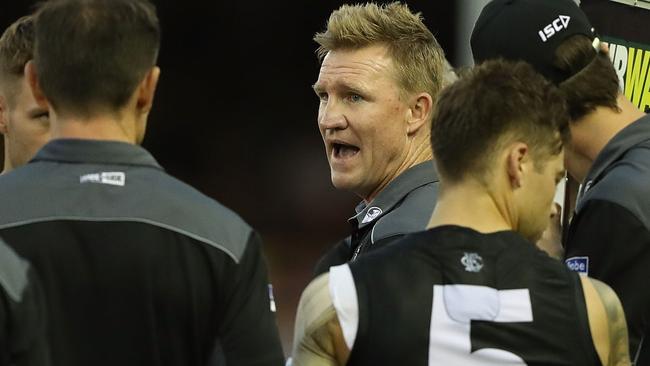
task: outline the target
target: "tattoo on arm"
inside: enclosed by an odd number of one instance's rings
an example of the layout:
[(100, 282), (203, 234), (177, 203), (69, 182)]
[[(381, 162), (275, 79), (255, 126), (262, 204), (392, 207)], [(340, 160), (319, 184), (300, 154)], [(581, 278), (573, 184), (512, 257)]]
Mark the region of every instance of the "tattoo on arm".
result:
[(294, 345), (292, 356), (294, 366), (308, 365), (313, 366), (335, 366), (345, 364), (346, 359), (342, 357), (341, 347), (345, 345), (336, 313), (329, 295), (328, 285), (329, 275), (325, 274), (314, 280), (304, 291), (299, 304), (294, 335)]
[(610, 342), (610, 353), (608, 365), (617, 366), (621, 366), (630, 365), (628, 337), (628, 333), (625, 315), (620, 300), (612, 289), (603, 283), (597, 280), (591, 279), (595, 289), (596, 289), (605, 308), (608, 319)]

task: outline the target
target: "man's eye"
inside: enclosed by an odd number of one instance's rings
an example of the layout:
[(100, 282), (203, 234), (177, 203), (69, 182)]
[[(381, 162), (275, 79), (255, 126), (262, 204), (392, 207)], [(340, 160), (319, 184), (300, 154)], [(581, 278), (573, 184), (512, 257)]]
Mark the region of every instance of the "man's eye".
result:
[(348, 94), (347, 100), (351, 102), (355, 103), (359, 102), (363, 100), (363, 99), (364, 98), (357, 94), (350, 94), (349, 96)]
[(49, 120), (49, 113), (48, 112), (44, 112), (40, 113), (34, 114), (32, 118), (36, 120), (47, 121)]

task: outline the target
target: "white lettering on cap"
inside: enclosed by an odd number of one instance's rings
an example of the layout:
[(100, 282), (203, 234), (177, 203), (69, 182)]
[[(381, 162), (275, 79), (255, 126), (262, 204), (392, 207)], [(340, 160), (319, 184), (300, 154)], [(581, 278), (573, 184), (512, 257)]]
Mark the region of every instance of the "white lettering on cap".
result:
[(567, 29), (571, 18), (569, 16), (561, 15), (553, 21), (547, 25), (541, 30), (538, 33), (543, 42), (546, 42), (549, 38), (553, 37), (556, 33), (564, 29)]

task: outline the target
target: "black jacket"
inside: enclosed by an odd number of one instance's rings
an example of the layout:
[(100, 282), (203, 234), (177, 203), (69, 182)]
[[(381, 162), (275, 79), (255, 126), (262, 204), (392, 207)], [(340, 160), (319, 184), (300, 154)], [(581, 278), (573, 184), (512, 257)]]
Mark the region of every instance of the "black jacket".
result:
[(54, 364), (68, 366), (107, 365), (205, 365), (223, 358), (232, 365), (282, 365), (283, 359), (259, 236), (233, 212), (187, 185), (167, 175), (148, 152), (140, 147), (126, 143), (84, 140), (54, 140), (46, 145), (29, 164), (0, 178), (0, 205), (6, 209), (0, 212), (0, 233), (17, 252), (31, 262), (42, 280), (47, 303), (49, 338)]
[(626, 315), (629, 333), (631, 358), (639, 365), (650, 365), (650, 340), (646, 338), (650, 329), (650, 293), (645, 285), (650, 276), (650, 117), (646, 116), (623, 129), (601, 151), (590, 170), (579, 194), (575, 214), (570, 225), (565, 244), (567, 265), (573, 269), (603, 281), (613, 288), (621, 300)]
[(45, 366), (50, 365), (48, 346), (46, 335), (45, 306), (41, 288), (33, 269), (28, 262), (18, 257), (13, 250), (0, 240), (0, 366)]

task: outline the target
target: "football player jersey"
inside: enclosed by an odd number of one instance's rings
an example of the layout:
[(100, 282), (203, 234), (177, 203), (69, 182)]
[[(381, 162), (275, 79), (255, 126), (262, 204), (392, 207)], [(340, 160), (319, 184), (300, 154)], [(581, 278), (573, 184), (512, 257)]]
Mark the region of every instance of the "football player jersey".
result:
[(330, 293), (347, 343), (351, 350), (349, 365), (571, 365), (601, 365), (591, 337), (585, 301), (579, 276), (514, 232), (508, 231), (484, 234), (459, 226), (444, 226), (409, 235), (400, 242), (363, 257), (355, 262), (330, 269)]

